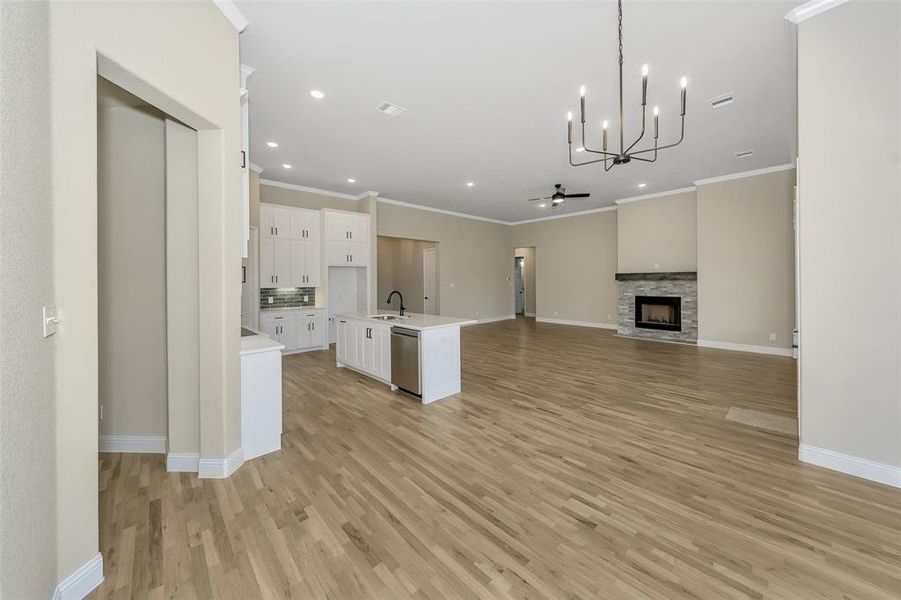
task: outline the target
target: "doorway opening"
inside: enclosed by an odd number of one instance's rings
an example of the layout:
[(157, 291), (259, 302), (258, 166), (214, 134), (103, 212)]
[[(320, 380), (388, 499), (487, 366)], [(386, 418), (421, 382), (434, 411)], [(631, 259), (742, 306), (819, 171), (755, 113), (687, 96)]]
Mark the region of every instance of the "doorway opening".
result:
[(535, 263), (535, 247), (516, 247), (514, 251), (514, 261), (513, 286), (515, 314), (519, 317), (535, 318), (536, 314), (536, 297), (535, 276), (536, 272)]
[(377, 240), (378, 272), (378, 308), (382, 310), (397, 310), (397, 303), (387, 304), (387, 298), (391, 291), (398, 290), (402, 295), (407, 312), (434, 315), (440, 314), (440, 279), (439, 246), (438, 242), (386, 236), (379, 236)]

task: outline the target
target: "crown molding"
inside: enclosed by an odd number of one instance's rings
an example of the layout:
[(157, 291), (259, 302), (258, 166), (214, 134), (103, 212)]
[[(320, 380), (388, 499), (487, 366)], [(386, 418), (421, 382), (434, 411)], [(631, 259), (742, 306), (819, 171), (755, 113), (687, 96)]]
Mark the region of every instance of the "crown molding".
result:
[(848, 1), (849, 0), (812, 0), (795, 8), (785, 15), (785, 19), (797, 25), (798, 24), (812, 17), (829, 10)]
[(632, 197), (616, 200), (614, 204), (618, 205), (647, 200), (657, 198), (697, 191), (694, 186), (689, 186), (687, 187), (679, 188), (671, 190)]
[(235, 5), (231, 0), (212, 0), (216, 6), (233, 26), (239, 34), (245, 30), (250, 23), (247, 19)]
[(795, 165), (794, 162), (770, 167), (715, 177), (706, 179), (698, 180), (694, 182), (695, 186), (706, 185), (721, 182), (750, 177), (772, 173), (794, 169)]
[(581, 216), (598, 213), (613, 211), (617, 210), (617, 206), (609, 206), (581, 211), (543, 217), (511, 222), (507, 223), (512, 226), (559, 219)]
[(249, 165), (250, 169), (258, 174), (260, 174), (263, 172), (263, 168), (251, 162)]
[(441, 209), (425, 206), (379, 197), (376, 201), (382, 203), (431, 212), (441, 214), (463, 218), (505, 225), (510, 225), (514, 223), (505, 221), (483, 217)]
[(328, 196), (347, 200), (356, 201), (362, 197), (338, 192), (293, 184), (285, 183), (267, 179), (261, 179), (261, 185), (265, 185), (282, 188)]

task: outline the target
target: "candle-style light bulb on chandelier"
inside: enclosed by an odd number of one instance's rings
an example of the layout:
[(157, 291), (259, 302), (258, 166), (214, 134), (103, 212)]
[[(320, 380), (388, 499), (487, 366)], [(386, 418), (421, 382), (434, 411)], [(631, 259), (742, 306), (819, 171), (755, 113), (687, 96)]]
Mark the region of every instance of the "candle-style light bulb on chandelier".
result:
[(681, 77), (681, 132), (678, 141), (663, 146), (658, 145), (659, 133), (659, 106), (653, 106), (653, 147), (639, 150), (633, 150), (644, 137), (646, 130), (646, 113), (649, 66), (645, 64), (642, 68), (642, 127), (638, 138), (628, 146), (625, 145), (623, 87), (623, 17), (622, 0), (618, 0), (619, 35), (619, 100), (620, 112), (619, 135), (619, 152), (608, 151), (608, 120), (602, 122), (602, 150), (591, 149), (586, 142), (585, 128), (586, 120), (586, 89), (584, 85), (580, 87), (581, 146), (586, 153), (602, 155), (599, 159), (578, 163), (573, 162), (573, 113), (567, 112), (567, 134), (570, 164), (575, 167), (603, 162), (605, 171), (609, 171), (614, 166), (628, 163), (634, 160), (645, 162), (656, 162), (658, 155), (658, 151), (674, 147), (684, 140), (685, 127), (687, 77)]

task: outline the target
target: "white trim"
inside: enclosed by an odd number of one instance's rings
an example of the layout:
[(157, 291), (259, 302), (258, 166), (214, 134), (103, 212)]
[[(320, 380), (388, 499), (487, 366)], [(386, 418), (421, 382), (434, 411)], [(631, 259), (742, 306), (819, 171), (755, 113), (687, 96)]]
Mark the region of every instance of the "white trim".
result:
[(227, 478), (239, 467), (243, 464), (243, 448), (240, 447), (227, 457), (223, 458), (201, 458), (198, 462), (198, 476), (202, 478)]
[(901, 489), (901, 467), (894, 466), (840, 453), (834, 451), (805, 444), (800, 444), (798, 450), (798, 457), (800, 461), (880, 483)]
[(617, 324), (593, 322), (541, 317), (537, 317), (536, 322), (552, 324), (575, 326), (593, 328), (616, 330), (617, 328)]
[(261, 185), (265, 185), (282, 188), (311, 193), (355, 201), (359, 199), (359, 196), (315, 188), (311, 187), (292, 184), (266, 179), (261, 179)]
[(727, 350), (772, 355), (790, 357), (792, 356), (792, 348), (787, 348), (762, 346), (698, 339), (697, 346), (702, 347)]
[(794, 169), (795, 167), (794, 163), (784, 164), (748, 171), (694, 181), (695, 186), (706, 185), (721, 182), (750, 177), (772, 173)]
[(616, 200), (614, 204), (618, 205), (641, 201), (674, 195), (688, 193), (696, 191), (696, 186), (688, 186), (686, 187), (660, 192)]
[(165, 454), (167, 450), (167, 437), (163, 436), (143, 436), (121, 435), (100, 435), (99, 440), (99, 452), (108, 453), (144, 453)]
[(471, 323), (470, 325), (478, 324), (482, 324), (502, 321), (515, 319), (515, 314), (510, 314), (508, 315), (503, 315), (494, 317), (478, 318), (476, 323)]
[(169, 452), (166, 458), (166, 468), (167, 472), (198, 472), (200, 456), (199, 453), (177, 453)]
[(53, 594), (53, 600), (81, 600), (100, 585), (104, 581), (103, 570), (103, 556), (98, 553), (57, 585)]
[(234, 4), (231, 0), (212, 0), (216, 6), (233, 26), (239, 34), (245, 30), (249, 24), (248, 20)]
[(376, 200), (380, 203), (384, 203), (409, 208), (415, 209), (458, 217), (506, 225), (511, 225), (510, 222), (457, 212), (399, 201), (381, 197)]
[(604, 207), (568, 213), (518, 221), (510, 222), (506, 223), (512, 226), (537, 222), (572, 217), (582, 216), (586, 215), (611, 211), (614, 211), (618, 208), (615, 206), (608, 206)]
[(264, 169), (261, 167), (251, 162), (249, 165), (251, 170), (257, 173), (258, 174), (262, 174), (262, 173)]
[(785, 19), (795, 24), (798, 24), (812, 17), (828, 10), (848, 1), (846, 0), (812, 0), (795, 8), (786, 14)]
[(524, 312), (524, 317), (535, 318), (536, 316), (537, 315), (533, 312)]

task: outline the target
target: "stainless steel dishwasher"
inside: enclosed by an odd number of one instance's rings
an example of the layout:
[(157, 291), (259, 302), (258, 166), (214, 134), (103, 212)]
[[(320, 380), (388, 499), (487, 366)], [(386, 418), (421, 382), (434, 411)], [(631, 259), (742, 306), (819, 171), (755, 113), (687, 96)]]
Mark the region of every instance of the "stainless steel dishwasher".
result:
[(420, 331), (399, 327), (391, 327), (391, 368), (392, 384), (401, 389), (417, 396), (421, 396), (420, 373)]

